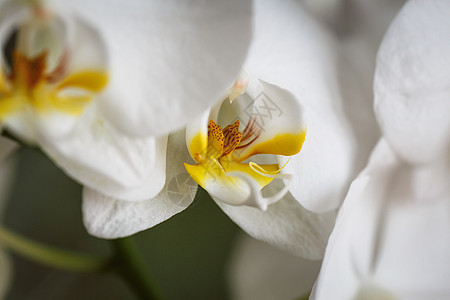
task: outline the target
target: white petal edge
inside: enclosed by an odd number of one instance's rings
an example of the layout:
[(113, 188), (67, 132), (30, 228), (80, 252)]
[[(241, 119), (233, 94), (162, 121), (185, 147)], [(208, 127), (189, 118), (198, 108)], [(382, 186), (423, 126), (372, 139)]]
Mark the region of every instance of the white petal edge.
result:
[[(323, 258), (328, 237), (333, 227), (336, 215), (335, 211), (322, 214), (317, 214), (309, 211), (296, 202), (292, 195), (287, 194), (284, 198), (269, 206), (266, 212), (256, 208), (245, 206), (231, 206), (217, 200), (214, 200), (230, 218), (252, 237), (266, 242), (276, 247), (287, 251), (295, 255), (310, 259), (317, 260)], [(280, 189), (279, 185), (274, 182), (266, 188)]]
[[(139, 202), (133, 202), (121, 201), (114, 198), (103, 195), (89, 188), (85, 188), (83, 194), (83, 203), (82, 207), (84, 224), (90, 234), (97, 237), (110, 239), (128, 236), (138, 232), (152, 227), (162, 222), (187, 208), (192, 202), (195, 196), (197, 189), (197, 185), (188, 175), (182, 163), (190, 158), (185, 143), (185, 133), (183, 131), (170, 135), (168, 144), (167, 165), (166, 175), (167, 180), (162, 191), (156, 197)], [(151, 180), (146, 183), (151, 186)]]
[(126, 2), (116, 0), (108, 2), (107, 7), (104, 2), (90, 1), (73, 1), (69, 4), (84, 18), (94, 25), (105, 40), (111, 62), (111, 80), (107, 95), (107, 100), (103, 102), (103, 108), (109, 118), (123, 130), (131, 134), (148, 135), (163, 135), (180, 128), (190, 120), (200, 116), (201, 112), (218, 100), (238, 76), (251, 39), (251, 1), (245, 0), (219, 1), (193, 0), (188, 2), (170, 1), (150, 1), (135, 0)]

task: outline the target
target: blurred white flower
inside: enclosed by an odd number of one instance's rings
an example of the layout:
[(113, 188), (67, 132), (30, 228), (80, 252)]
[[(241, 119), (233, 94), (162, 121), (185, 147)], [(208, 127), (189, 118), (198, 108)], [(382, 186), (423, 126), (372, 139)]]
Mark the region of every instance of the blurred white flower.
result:
[(391, 25), (379, 50), (374, 84), (375, 112), (382, 131), (383, 137), (376, 147), (366, 168), (352, 184), (329, 242), (321, 272), (315, 288), (314, 299), (448, 299), (450, 295), (450, 212), (450, 155), (449, 83), (450, 71), (450, 2), (443, 0), (422, 1), (412, 0), (406, 4)]
[(321, 261), (311, 261), (298, 257), (277, 249), (267, 244), (242, 234), (237, 241), (229, 262), (228, 279), (231, 295), (231, 299), (237, 300), (256, 299), (262, 300), (283, 299), (303, 299), (301, 297), (309, 294), (312, 288), (320, 269)]
[[(23, 1), (7, 0), (0, 2), (0, 45), (2, 49), (0, 64), (0, 125), (26, 142), (38, 145), (60, 167), (71, 176), (94, 191), (125, 201), (141, 201), (155, 196), (164, 188), (167, 139), (168, 133), (183, 126), (187, 120), (197, 116), (215, 101), (238, 74), (250, 41), (251, 1), (215, 1), (195, 0), (187, 3), (176, 1), (80, 1)], [(225, 47), (222, 41), (233, 42), (233, 47)]]
[(69, 131), (88, 105), (107, 84), (108, 78), (105, 53), (100, 40), (91, 29), (83, 23), (72, 20), (56, 13), (53, 9), (38, 2), (32, 4), (20, 6), (14, 2), (8, 2), (3, 4), (0, 23), (2, 28), (1, 42), (3, 51), (0, 76), (0, 122), (9, 130), (16, 134), (22, 139), (30, 143), (39, 143), (39, 140), (64, 135)]

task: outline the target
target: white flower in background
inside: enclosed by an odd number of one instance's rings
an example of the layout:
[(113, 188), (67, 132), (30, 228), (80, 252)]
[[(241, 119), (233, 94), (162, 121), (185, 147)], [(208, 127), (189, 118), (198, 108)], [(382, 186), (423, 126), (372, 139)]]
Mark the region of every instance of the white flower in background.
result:
[(285, 299), (304, 299), (302, 297), (309, 294), (320, 270), (321, 261), (311, 261), (285, 252), (260, 241), (254, 239), (246, 235), (241, 235), (237, 241), (229, 261), (228, 274), (228, 281), (230, 289), (231, 299), (237, 300), (256, 299), (262, 300)]
[(375, 63), (377, 51), (383, 37), (390, 23), (403, 4), (405, 0), (305, 0), (305, 6), (314, 16), (326, 26), (337, 39), (339, 48), (336, 52), (339, 56), (340, 86), (348, 111), (347, 116), (351, 122), (358, 142), (358, 153), (357, 162), (358, 168), (362, 169), (367, 163), (368, 155), (377, 143), (380, 135), (373, 111), (373, 75), (375, 71)]
[[(14, 143), (0, 136), (0, 219), (3, 213), (4, 207), (8, 199), (9, 189), (11, 185), (13, 178), (13, 174), (14, 160), (7, 158), (17, 148), (17, 144)], [(6, 295), (11, 278), (11, 269), (12, 265), (7, 254), (0, 247), (0, 299), (3, 299)]]
[(450, 188), (450, 148), (450, 94), (449, 89), (450, 67), (450, 2), (443, 0), (424, 1), (414, 0), (405, 5), (389, 29), (379, 50), (374, 84), (375, 112), (384, 137), (376, 147), (366, 168), (352, 184), (333, 232), (331, 236), (313, 298), (320, 299), (448, 299), (450, 295)]
[[(302, 9), (301, 4), (294, 1), (254, 1), (254, 36), (246, 61), (242, 67), (248, 76), (242, 75), (234, 85), (230, 82), (231, 90), (214, 99), (224, 99), (187, 126), (186, 136), (189, 152), (178, 134), (169, 138), (166, 172), (166, 185), (157, 197), (134, 203), (107, 196), (92, 189), (85, 189), (83, 210), (86, 227), (91, 234), (105, 238), (126, 236), (158, 224), (189, 205), (193, 198), (180, 202), (181, 192), (170, 187), (174, 177), (183, 181), (188, 178), (183, 162), (187, 162), (187, 168), (192, 177), (210, 193), (221, 208), (239, 225), (252, 236), (305, 257), (317, 259), (322, 257), (328, 236), (334, 223), (335, 209), (340, 205), (350, 180), (357, 170), (356, 143), (346, 114), (350, 113), (341, 92), (335, 40)], [(188, 193), (189, 187), (183, 184), (176, 187)], [(269, 154), (264, 159), (259, 154)], [(259, 192), (264, 185), (266, 191)]]
[[(250, 1), (209, 1), (197, 0), (186, 3), (175, 1), (52, 1), (0, 1), (0, 43), (2, 50), (0, 62), (0, 125), (21, 139), (39, 146), (66, 172), (84, 185), (104, 194), (126, 201), (141, 201), (157, 195), (165, 185), (165, 170), (167, 134), (183, 125), (187, 119), (197, 116), (212, 103), (238, 74), (250, 40)], [(233, 41), (234, 47), (224, 47), (223, 41)]]
[(66, 133), (83, 112), (85, 108), (107, 84), (107, 78), (105, 54), (99, 39), (93, 32), (82, 23), (71, 23), (70, 19), (55, 14), (55, 12), (42, 4), (32, 4), (28, 6), (16, 7), (11, 3), (6, 3), (2, 9), (3, 17), (1, 21), (2, 28), (1, 37), (3, 53), (1, 62), (0, 83), (0, 122), (9, 130), (28, 142), (33, 143), (40, 139), (50, 138)]

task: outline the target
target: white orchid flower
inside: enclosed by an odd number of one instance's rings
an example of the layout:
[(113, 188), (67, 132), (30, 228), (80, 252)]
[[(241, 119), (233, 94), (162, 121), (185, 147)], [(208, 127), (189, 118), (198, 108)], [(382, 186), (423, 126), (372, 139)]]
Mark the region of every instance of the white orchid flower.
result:
[[(228, 92), (223, 90), (220, 103), (213, 106), (195, 121), (189, 123), (186, 130), (187, 143), (179, 141), (180, 133), (169, 137), (165, 187), (157, 196), (141, 202), (135, 203), (108, 196), (91, 189), (85, 189), (83, 210), (85, 225), (91, 234), (105, 238), (114, 238), (129, 235), (157, 224), (186, 208), (191, 202), (193, 190), (191, 183), (187, 183), (188, 173), (211, 194), (219, 206), (239, 225), (252, 236), (306, 257), (317, 259), (322, 257), (328, 236), (334, 223), (335, 210), (340, 204), (351, 177), (355, 175), (356, 143), (345, 111), (343, 96), (339, 86), (338, 56), (334, 53), (337, 47), (333, 38), (304, 11), (300, 3), (293, 1), (254, 1), (254, 37), (241, 76)], [(270, 193), (269, 197), (260, 191), (263, 186)], [(263, 159), (258, 154), (267, 154), (269, 160)]]
[(366, 168), (352, 184), (329, 242), (319, 278), (315, 288), (314, 299), (448, 299), (450, 295), (450, 257), (450, 192), (448, 183), (450, 179), (450, 120), (447, 115), (450, 111), (449, 90), (450, 64), (450, 2), (443, 0), (424, 1), (412, 0), (405, 5), (390, 27), (379, 50), (374, 84), (375, 112), (384, 137), (376, 147)]
[[(7, 198), (13, 177), (12, 175), (15, 161), (7, 157), (17, 148), (17, 144), (6, 139), (0, 136), (0, 218), (2, 217), (2, 213), (5, 205), (8, 199)], [(0, 245), (0, 298), (3, 299), (7, 292), (10, 282), (12, 278), (11, 270), (12, 266), (10, 259), (7, 253), (1, 249), (1, 243)]]
[[(299, 153), (305, 140), (307, 128), (306, 124), (305, 109), (300, 102), (293, 94), (276, 86), (257, 79), (250, 78), (248, 85), (243, 86), (242, 95), (232, 101), (235, 91), (218, 103), (217, 107), (204, 115), (198, 122), (187, 127), (187, 144), (191, 156), (196, 165), (185, 164), (188, 174), (213, 197), (217, 200), (235, 206), (247, 205), (255, 207), (265, 211), (269, 205), (278, 201), (286, 194), (286, 187), (272, 197), (264, 197), (260, 190), (267, 185), (275, 178), (283, 178), (289, 181), (292, 176), (288, 174), (280, 174), (281, 168), (276, 160), (269, 164), (257, 164), (252, 157), (256, 155), (266, 154), (290, 156)], [(241, 77), (233, 87), (240, 85)]]
[[(0, 44), (3, 49), (0, 62), (0, 124), (21, 139), (39, 146), (66, 172), (84, 185), (104, 194), (128, 201), (140, 201), (157, 195), (165, 183), (165, 156), (168, 133), (184, 124), (186, 119), (201, 114), (194, 107), (205, 110), (238, 74), (249, 43), (250, 29), (250, 1), (215, 1), (206, 3), (202, 0), (181, 3), (177, 1), (54, 1), (11, 1), (0, 1)], [(234, 47), (224, 47), (223, 41), (233, 41)]]

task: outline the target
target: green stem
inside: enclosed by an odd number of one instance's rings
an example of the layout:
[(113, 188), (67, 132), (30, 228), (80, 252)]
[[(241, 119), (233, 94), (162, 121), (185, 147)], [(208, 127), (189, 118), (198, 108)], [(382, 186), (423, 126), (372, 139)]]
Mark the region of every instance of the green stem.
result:
[(160, 298), (154, 286), (152, 279), (145, 266), (145, 264), (138, 253), (137, 249), (130, 237), (126, 238), (111, 240), (111, 243), (115, 251), (115, 259), (113, 267), (133, 289), (137, 296), (141, 297), (143, 299), (160, 299)]
[(10, 231), (0, 225), (0, 243), (11, 250), (31, 260), (39, 262), (47, 265), (53, 267), (66, 270), (80, 272), (93, 272), (103, 270), (108, 266), (110, 259), (102, 257), (69, 251), (49, 246), (30, 240)]

